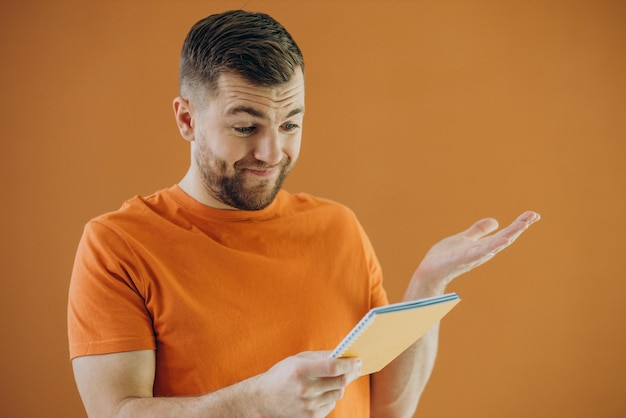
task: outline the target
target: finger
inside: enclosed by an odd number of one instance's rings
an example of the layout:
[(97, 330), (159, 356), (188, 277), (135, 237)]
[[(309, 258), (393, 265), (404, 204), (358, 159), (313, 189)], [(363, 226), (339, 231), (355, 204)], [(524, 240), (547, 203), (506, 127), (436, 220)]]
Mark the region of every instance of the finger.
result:
[(517, 231), (521, 230), (522, 231), (526, 229), (535, 222), (539, 220), (541, 216), (537, 213), (532, 211), (526, 211), (519, 216), (505, 229), (509, 229)]
[(532, 211), (527, 211), (523, 213), (517, 218), (517, 220), (527, 222), (529, 225), (540, 220), (541, 218), (540, 214), (536, 212)]
[(319, 410), (324, 416), (329, 413), (335, 408), (336, 402), (342, 398), (344, 394), (344, 389), (338, 389), (336, 390), (328, 391), (314, 398), (309, 399), (306, 405), (306, 409), (311, 410)]
[(308, 376), (313, 378), (330, 377), (336, 377), (344, 375), (352, 375), (358, 373), (360, 370), (361, 361), (357, 358), (347, 358), (331, 359), (327, 357), (323, 358), (311, 358), (304, 366), (304, 371)]
[(508, 226), (494, 236), (506, 240), (506, 245), (510, 245), (516, 239), (527, 229), (534, 223), (538, 221), (541, 217), (536, 212), (528, 211), (522, 214)]
[(479, 220), (475, 223), (469, 228), (460, 234), (465, 237), (472, 240), (477, 240), (483, 237), (496, 230), (499, 225), (497, 220), (493, 218), (487, 218)]
[(324, 417), (328, 415), (335, 409), (336, 403), (333, 402), (325, 405), (321, 408), (320, 409), (320, 416), (324, 416)]
[(484, 240), (484, 248), (482, 252), (489, 253), (490, 258), (510, 245), (525, 231), (534, 223), (540, 220), (540, 216), (537, 212), (527, 211), (522, 214), (508, 226), (499, 231), (491, 237), (486, 237)]
[(311, 399), (320, 397), (327, 393), (332, 392), (343, 391), (350, 381), (346, 375), (335, 377), (329, 377), (313, 379), (310, 380), (307, 385), (306, 390), (303, 390), (300, 394), (303, 398), (307, 398)]

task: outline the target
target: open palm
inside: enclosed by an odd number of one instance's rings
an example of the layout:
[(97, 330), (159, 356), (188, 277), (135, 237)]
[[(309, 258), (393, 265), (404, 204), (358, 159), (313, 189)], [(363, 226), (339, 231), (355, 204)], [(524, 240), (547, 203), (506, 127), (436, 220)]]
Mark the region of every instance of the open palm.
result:
[[(419, 281), (421, 289), (427, 284), (426, 288), (431, 290), (436, 289), (436, 293), (440, 293), (454, 278), (484, 263), (511, 244), (532, 224), (540, 219), (540, 215), (532, 211), (527, 211), (522, 214), (508, 226), (491, 235), (498, 227), (498, 221), (492, 218), (486, 218), (478, 221), (465, 231), (444, 239), (433, 246), (428, 252), (414, 274), (413, 282)], [(414, 295), (419, 298), (424, 295)]]

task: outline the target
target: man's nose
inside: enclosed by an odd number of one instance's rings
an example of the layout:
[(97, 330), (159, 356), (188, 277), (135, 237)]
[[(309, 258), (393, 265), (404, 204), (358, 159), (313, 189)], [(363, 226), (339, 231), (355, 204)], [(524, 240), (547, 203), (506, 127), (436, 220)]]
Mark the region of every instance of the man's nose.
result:
[(254, 151), (254, 156), (257, 160), (262, 161), (271, 166), (277, 165), (283, 159), (282, 142), (281, 138), (278, 132), (273, 131), (269, 131), (259, 138)]

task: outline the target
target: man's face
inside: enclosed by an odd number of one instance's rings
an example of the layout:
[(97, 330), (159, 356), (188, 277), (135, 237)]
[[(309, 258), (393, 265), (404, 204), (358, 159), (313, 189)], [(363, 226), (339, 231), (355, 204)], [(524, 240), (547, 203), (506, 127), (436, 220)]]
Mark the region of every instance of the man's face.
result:
[(226, 73), (220, 76), (216, 94), (207, 95), (194, 106), (191, 126), (193, 130), (192, 149), (192, 168), (196, 178), (195, 182), (202, 185), (205, 198), (211, 206), (230, 209), (259, 210), (269, 205), (274, 199), (287, 175), (297, 160), (300, 148), (304, 110), (304, 76), (298, 69), (289, 82), (277, 86), (263, 87), (252, 84), (238, 75)]

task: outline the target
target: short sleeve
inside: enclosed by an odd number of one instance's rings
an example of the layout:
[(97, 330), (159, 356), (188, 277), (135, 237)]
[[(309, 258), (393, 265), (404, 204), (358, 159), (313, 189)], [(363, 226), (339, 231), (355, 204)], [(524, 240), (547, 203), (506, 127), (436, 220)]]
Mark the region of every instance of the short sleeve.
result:
[(381, 267), (370, 240), (361, 225), (358, 223), (366, 261), (370, 279), (370, 303), (372, 308), (389, 304), (388, 298), (385, 290), (383, 286), (383, 276)]
[(130, 248), (114, 225), (108, 225), (92, 219), (86, 226), (78, 246), (70, 283), (68, 303), (68, 331), (70, 358), (81, 356), (155, 348), (155, 341), (151, 318), (146, 308), (141, 281), (141, 272)]

